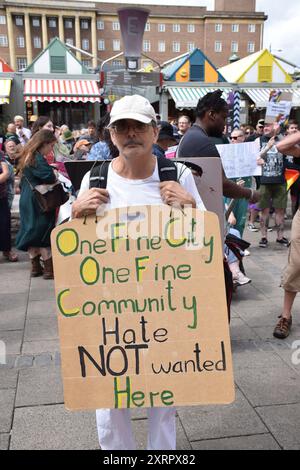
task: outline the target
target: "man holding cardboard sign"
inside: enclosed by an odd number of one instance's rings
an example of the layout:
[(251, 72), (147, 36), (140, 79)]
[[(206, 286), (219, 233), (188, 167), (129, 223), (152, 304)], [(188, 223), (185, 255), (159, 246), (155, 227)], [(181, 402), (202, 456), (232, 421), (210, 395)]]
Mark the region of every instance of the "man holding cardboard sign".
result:
[[(204, 403), (230, 403), (233, 399), (233, 382), (222, 261), (222, 249), (217, 218), (214, 214), (205, 214), (203, 205), (190, 170), (177, 163), (178, 182), (170, 181), (160, 182), (157, 159), (151, 153), (158, 134), (155, 112), (148, 100), (139, 96), (123, 97), (113, 105), (109, 127), (113, 141), (121, 154), (109, 164), (106, 188), (90, 188), (90, 173), (84, 177), (78, 199), (73, 205), (73, 221), (55, 229), (52, 235), (55, 274), (66, 406), (71, 409), (101, 408), (96, 413), (100, 446), (104, 450), (136, 449), (130, 422), (130, 408), (147, 406), (149, 422), (148, 450), (172, 450), (176, 448), (175, 406)], [(188, 221), (186, 235), (181, 237), (172, 235), (175, 224)], [(95, 217), (88, 217), (85, 224), (81, 217), (95, 214), (103, 204), (106, 211), (95, 225)], [(207, 282), (214, 284), (213, 306), (207, 303)], [(152, 235), (137, 236), (143, 221), (148, 222)], [(171, 215), (168, 205), (176, 207)], [(136, 224), (136, 230), (130, 230), (131, 224)]]

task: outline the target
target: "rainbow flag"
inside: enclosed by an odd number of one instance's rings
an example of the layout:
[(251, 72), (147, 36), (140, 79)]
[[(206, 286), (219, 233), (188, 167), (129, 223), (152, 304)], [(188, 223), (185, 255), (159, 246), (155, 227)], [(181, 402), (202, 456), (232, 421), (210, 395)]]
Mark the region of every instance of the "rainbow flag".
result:
[(290, 169), (286, 169), (285, 172), (285, 177), (287, 184), (287, 191), (289, 191), (292, 186), (298, 179), (300, 175), (300, 172), (296, 170)]

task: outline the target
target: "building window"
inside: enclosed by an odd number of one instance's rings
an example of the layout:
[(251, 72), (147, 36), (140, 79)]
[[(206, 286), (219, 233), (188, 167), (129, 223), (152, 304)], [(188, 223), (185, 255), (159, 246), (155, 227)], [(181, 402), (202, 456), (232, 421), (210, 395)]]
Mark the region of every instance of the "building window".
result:
[(216, 24), (215, 27), (215, 32), (222, 32), (223, 26), (222, 24)]
[(231, 45), (231, 52), (233, 53), (237, 53), (239, 49), (239, 47), (238, 42), (232, 42)]
[(98, 40), (98, 50), (100, 51), (104, 51), (105, 49), (105, 41), (103, 40)]
[(180, 31), (180, 24), (173, 24), (173, 32), (175, 33), (179, 33)]
[(73, 23), (72, 19), (66, 19), (64, 23), (65, 24), (65, 28), (68, 29), (72, 29), (73, 27)]
[(150, 25), (150, 24), (148, 21), (145, 26), (145, 32), (149, 32), (151, 30)]
[(187, 44), (187, 48), (188, 52), (192, 52), (195, 48), (195, 43), (188, 42), (190, 43)]
[(0, 24), (5, 25), (6, 23), (6, 17), (4, 15), (0, 15)]
[(22, 71), (27, 68), (27, 58), (23, 57), (21, 58), (17, 58), (17, 68), (19, 72)]
[(17, 47), (20, 48), (25, 48), (25, 41), (24, 37), (17, 37), (16, 39)]
[(256, 31), (256, 25), (254, 24), (249, 24), (248, 27), (248, 32), (251, 33), (255, 33)]
[(15, 22), (16, 26), (23, 26), (23, 17), (21, 16), (16, 16), (15, 18)]
[(188, 24), (187, 28), (187, 32), (190, 33), (195, 33), (195, 25), (193, 24)]
[(120, 40), (113, 40), (113, 51), (120, 51), (121, 47), (120, 42)]
[(254, 53), (255, 51), (255, 43), (252, 42), (248, 42), (248, 46), (247, 51), (250, 53)]
[(0, 47), (8, 47), (8, 39), (6, 35), (0, 35)]
[(33, 18), (32, 21), (32, 26), (35, 27), (40, 27), (40, 19), (38, 18)]
[(259, 82), (272, 82), (272, 77), (273, 67), (271, 66), (259, 66)]
[(85, 30), (89, 29), (89, 21), (87, 20), (81, 20), (81, 29), (85, 29)]
[(89, 40), (87, 39), (83, 39), (82, 42), (82, 49), (85, 50), (89, 50)]
[(68, 44), (72, 46), (74, 45), (74, 39), (72, 38), (67, 38), (66, 40), (66, 44)]
[(166, 46), (165, 41), (159, 41), (158, 44), (158, 52), (161, 52), (162, 53), (166, 51)]
[(165, 24), (158, 24), (158, 32), (165, 32), (166, 28)]
[(41, 48), (41, 38), (39, 37), (34, 37), (33, 40), (34, 48), (38, 48), (37, 49)]
[(239, 24), (233, 24), (232, 27), (232, 33), (238, 33), (239, 31)]
[(101, 20), (97, 20), (97, 29), (100, 30), (104, 30), (104, 21)]
[(50, 67), (51, 73), (55, 72), (62, 73), (66, 72), (66, 60), (65, 56), (50, 56)]
[(173, 52), (178, 53), (180, 52), (180, 42), (173, 42)]
[(112, 26), (113, 31), (119, 31), (120, 29), (120, 23), (118, 22), (114, 22), (113, 21)]
[(50, 20), (49, 18), (49, 22), (48, 25), (49, 23), (49, 28), (56, 28), (57, 26), (57, 22), (56, 18), (51, 18)]
[(83, 63), (81, 64), (88, 68), (92, 67), (91, 66), (91, 61), (88, 59), (83, 59), (81, 62)]
[(216, 41), (215, 44), (215, 52), (220, 53), (222, 52), (222, 42), (218, 41)]
[(143, 43), (143, 51), (146, 52), (150, 52), (151, 50), (151, 44), (149, 40), (144, 40)]

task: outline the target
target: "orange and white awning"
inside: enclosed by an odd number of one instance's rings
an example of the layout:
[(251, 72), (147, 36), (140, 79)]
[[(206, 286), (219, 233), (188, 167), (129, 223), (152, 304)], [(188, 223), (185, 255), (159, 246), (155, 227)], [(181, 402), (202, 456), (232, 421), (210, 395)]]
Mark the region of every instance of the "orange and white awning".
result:
[(25, 79), (24, 88), (24, 97), (25, 101), (31, 101), (33, 102), (38, 101), (45, 102), (43, 101), (55, 102), (100, 102), (100, 93), (96, 80), (81, 80), (47, 79)]

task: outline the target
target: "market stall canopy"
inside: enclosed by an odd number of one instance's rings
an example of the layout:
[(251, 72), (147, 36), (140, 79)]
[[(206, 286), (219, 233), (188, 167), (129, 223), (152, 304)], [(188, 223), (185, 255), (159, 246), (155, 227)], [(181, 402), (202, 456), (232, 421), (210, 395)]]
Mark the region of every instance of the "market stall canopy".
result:
[(13, 72), (13, 70), (1, 57), (0, 60), (0, 72), (6, 73), (7, 72)]
[(184, 86), (186, 87), (170, 86), (168, 85), (164, 86), (164, 90), (168, 91), (175, 103), (176, 108), (180, 110), (185, 109), (195, 109), (198, 103), (199, 99), (203, 98), (207, 93), (215, 91), (219, 89), (223, 89), (223, 97), (226, 101), (229, 93), (233, 90), (230, 87), (224, 88), (222, 86), (210, 87), (205, 87), (205, 83), (204, 86)]
[(250, 88), (246, 88), (241, 88), (241, 91), (248, 95), (249, 98), (254, 102), (256, 107), (261, 108), (267, 107), (269, 101), (271, 90), (272, 92), (275, 88), (277, 92), (278, 91), (282, 91), (290, 93), (292, 96), (292, 102), (293, 106), (300, 106), (300, 88), (295, 88), (291, 87), (291, 88), (278, 87)]
[(10, 78), (0, 78), (0, 105), (3, 104), (8, 104), (10, 95), (12, 79)]
[(163, 76), (165, 81), (170, 81), (179, 83), (190, 82), (203, 82), (207, 83), (222, 82), (226, 81), (222, 75), (207, 57), (200, 49), (196, 48), (191, 52), (183, 55), (171, 61), (167, 62), (162, 70)]
[(24, 101), (39, 101), (43, 102), (45, 101), (54, 102), (52, 101), (61, 102), (100, 102), (101, 98), (97, 82), (96, 80), (87, 80), (49, 79), (24, 79)]
[(218, 71), (228, 82), (241, 84), (250, 83), (292, 83), (293, 79), (274, 56), (266, 49), (250, 55), (238, 61), (218, 69)]

